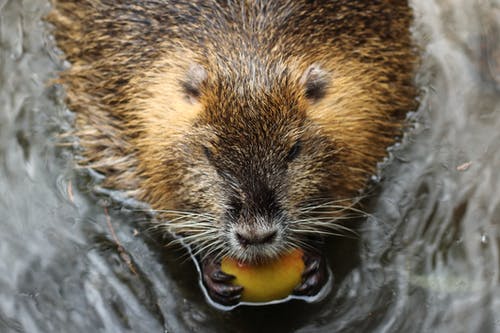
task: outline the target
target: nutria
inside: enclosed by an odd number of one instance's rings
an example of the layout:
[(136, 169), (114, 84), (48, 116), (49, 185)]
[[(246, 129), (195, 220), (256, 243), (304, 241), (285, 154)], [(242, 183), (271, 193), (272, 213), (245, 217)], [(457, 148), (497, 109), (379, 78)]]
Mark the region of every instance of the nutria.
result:
[(147, 203), (157, 212), (157, 220), (191, 246), (201, 259), (204, 282), (211, 296), (220, 303), (233, 304), (239, 300), (241, 288), (228, 284), (232, 277), (220, 272), (220, 258), (227, 255), (248, 263), (269, 260), (294, 247), (304, 247), (306, 267), (302, 283), (294, 293), (309, 295), (316, 293), (325, 280), (325, 267), (318, 240), (321, 235), (337, 230), (338, 223), (352, 213), (351, 205), (401, 130), (405, 113), (414, 108), (415, 94), (412, 77), (416, 59), (409, 30), (412, 14), (405, 1), (395, 0), (363, 1), (261, 0), (53, 0), (54, 9), (49, 16), (57, 42), (72, 66), (61, 74), (60, 81), (66, 89), (68, 105), (77, 114), (75, 132), (82, 150), (79, 165), (91, 168), (107, 176), (101, 186), (121, 190), (132, 197)]

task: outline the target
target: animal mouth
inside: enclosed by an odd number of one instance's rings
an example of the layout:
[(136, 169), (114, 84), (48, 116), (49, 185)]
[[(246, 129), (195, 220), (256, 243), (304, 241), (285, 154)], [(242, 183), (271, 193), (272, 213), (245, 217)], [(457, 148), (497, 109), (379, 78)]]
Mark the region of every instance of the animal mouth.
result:
[(286, 250), (276, 247), (272, 247), (268, 246), (264, 247), (260, 246), (249, 246), (244, 249), (237, 254), (233, 256), (236, 259), (241, 263), (250, 264), (257, 264), (270, 262), (275, 260), (281, 256)]
[(228, 256), (233, 258), (242, 263), (250, 264), (254, 264), (272, 261), (279, 257), (289, 249), (284, 239), (283, 232), (277, 228), (265, 226), (266, 227), (233, 226), (229, 233), (229, 251)]

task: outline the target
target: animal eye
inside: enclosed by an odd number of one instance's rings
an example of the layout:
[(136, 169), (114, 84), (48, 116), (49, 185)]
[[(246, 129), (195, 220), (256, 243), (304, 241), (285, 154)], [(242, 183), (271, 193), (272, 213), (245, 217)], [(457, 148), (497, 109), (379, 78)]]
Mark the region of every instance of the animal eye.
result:
[(286, 160), (289, 162), (295, 159), (299, 154), (301, 150), (302, 146), (301, 141), (299, 140), (294, 144), (288, 153)]

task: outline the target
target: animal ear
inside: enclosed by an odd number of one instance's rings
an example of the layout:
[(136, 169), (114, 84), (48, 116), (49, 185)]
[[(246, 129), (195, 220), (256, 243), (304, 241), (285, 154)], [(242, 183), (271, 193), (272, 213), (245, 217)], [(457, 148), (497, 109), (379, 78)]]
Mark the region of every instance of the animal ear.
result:
[(201, 89), (208, 76), (206, 71), (204, 67), (198, 64), (192, 64), (187, 71), (184, 79), (181, 83), (182, 87), (187, 98), (189, 102), (194, 103), (198, 102), (201, 94)]
[(303, 86), (305, 90), (305, 97), (314, 102), (324, 97), (329, 81), (329, 73), (324, 70), (317, 64), (313, 64), (306, 69), (300, 81)]

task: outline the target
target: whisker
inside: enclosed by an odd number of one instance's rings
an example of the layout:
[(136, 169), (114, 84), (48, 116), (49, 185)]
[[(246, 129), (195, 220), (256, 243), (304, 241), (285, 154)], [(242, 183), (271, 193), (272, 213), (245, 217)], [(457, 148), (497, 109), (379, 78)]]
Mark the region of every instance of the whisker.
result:
[(201, 240), (207, 239), (208, 240), (213, 239), (213, 237), (206, 237), (210, 235), (216, 234), (216, 231), (207, 231), (205, 232), (181, 237), (183, 238), (178, 238), (171, 241), (170, 241), (168, 245), (173, 244), (179, 244), (183, 245), (183, 242), (190, 244), (192, 244), (191, 240), (193, 239), (195, 242)]
[(206, 218), (214, 218), (216, 217), (212, 214), (204, 212), (206, 213), (204, 213), (189, 211), (169, 210), (152, 210), (153, 212), (158, 213), (169, 214), (181, 216), (200, 216)]
[(218, 232), (218, 230), (214, 230), (209, 230), (198, 233), (185, 236), (182, 237), (183, 240), (188, 241), (192, 239), (194, 239), (209, 238), (205, 236), (213, 236), (217, 234)]
[(353, 220), (360, 216), (352, 215), (345, 215), (347, 216), (334, 217), (330, 216), (320, 217), (313, 216), (305, 218), (303, 218), (295, 220), (288, 222), (291, 224), (303, 224), (312, 223), (310, 224), (319, 223), (324, 223), (324, 221), (328, 221), (329, 222), (334, 223), (337, 221), (349, 220)]
[[(346, 206), (329, 204), (325, 204), (320, 207), (314, 207), (300, 208), (299, 211), (303, 213), (306, 213), (313, 212), (316, 214), (322, 214), (337, 213), (345, 211), (351, 211), (362, 214), (364, 216), (370, 215), (366, 212), (362, 210), (351, 205), (352, 206)], [(325, 209), (329, 209), (330, 210), (325, 210)]]
[[(366, 213), (357, 208), (354, 208), (359, 202), (369, 196), (365, 195), (361, 195), (356, 197), (333, 200), (323, 201), (329, 198), (316, 198), (308, 203), (306, 206), (299, 208), (299, 211), (306, 212), (304, 213), (324, 208), (335, 208), (343, 210), (352, 210), (360, 212), (366, 215)], [(338, 205), (344, 202), (348, 202), (348, 205)]]
[(225, 257), (229, 256), (230, 250), (226, 247), (223, 246), (223, 243), (221, 243), (219, 248), (218, 251), (217, 255), (215, 256), (215, 260), (221, 260)]
[(342, 223), (338, 223), (339, 220), (342, 221), (342, 219), (337, 219), (333, 218), (334, 219), (310, 219), (299, 221), (301, 220), (291, 222), (288, 224), (295, 226), (299, 225), (300, 226), (330, 226), (333, 228), (337, 226), (339, 226), (339, 228), (349, 228)]
[[(203, 259), (207, 258), (210, 253), (213, 253), (215, 247), (216, 248), (217, 248), (217, 244), (221, 242), (219, 241), (215, 241), (214, 243), (213, 239), (208, 239), (200, 244), (202, 244), (202, 246), (197, 248), (196, 249), (193, 254), (195, 257), (198, 256), (203, 253), (202, 259)], [(206, 250), (209, 249), (212, 248), (211, 252)]]
[(312, 244), (304, 241), (298, 238), (294, 237), (289, 237), (288, 241), (287, 242), (292, 245), (292, 247), (305, 249), (316, 250), (316, 247)]
[(211, 244), (214, 247), (210, 250), (205, 252), (202, 256), (202, 260), (204, 260), (210, 256), (211, 254), (216, 253), (221, 251), (219, 250), (223, 247), (223, 243), (220, 241), (218, 241)]
[(320, 205), (325, 203), (329, 203), (350, 202), (358, 202), (362, 200), (368, 196), (365, 195), (361, 195), (355, 197), (345, 198), (333, 200), (332, 201), (330, 197), (317, 197), (312, 200), (307, 201), (308, 204), (313, 205)]
[(174, 233), (177, 229), (178, 230), (185, 232), (192, 231), (197, 231), (197, 230), (201, 231), (215, 229), (214, 225), (204, 225), (200, 223), (198, 225), (195, 221), (194, 223), (189, 223), (177, 224), (171, 223), (173, 224), (164, 224), (161, 226), (165, 229), (170, 230)]
[(187, 228), (191, 227), (200, 228), (212, 228), (216, 225), (214, 223), (208, 222), (204, 220), (184, 219), (181, 219), (177, 220), (169, 220), (159, 223), (162, 224), (164, 227), (169, 228), (173, 228), (177, 229), (182, 228)]
[(329, 236), (335, 236), (348, 238), (353, 239), (357, 239), (356, 237), (350, 236), (347, 234), (337, 233), (332, 231), (318, 230), (297, 229), (296, 229), (292, 230), (297, 234), (306, 234), (304, 235), (311, 234), (319, 234)]
[(311, 231), (322, 229), (330, 229), (334, 231), (343, 231), (359, 236), (359, 235), (356, 231), (351, 228), (335, 223), (328, 223), (322, 222), (320, 223), (302, 224), (294, 227), (294, 229), (301, 230), (313, 230)]
[(347, 198), (345, 199), (331, 200), (327, 201), (319, 200), (311, 201), (307, 206), (301, 207), (306, 209), (310, 208), (315, 209), (320, 208), (326, 205), (336, 204), (344, 202), (347, 202), (352, 203), (353, 201), (356, 202), (358, 201), (356, 199), (348, 198)]

